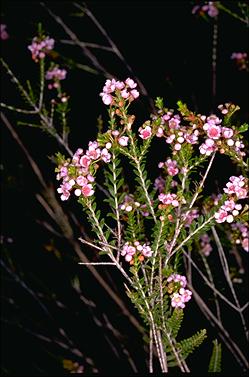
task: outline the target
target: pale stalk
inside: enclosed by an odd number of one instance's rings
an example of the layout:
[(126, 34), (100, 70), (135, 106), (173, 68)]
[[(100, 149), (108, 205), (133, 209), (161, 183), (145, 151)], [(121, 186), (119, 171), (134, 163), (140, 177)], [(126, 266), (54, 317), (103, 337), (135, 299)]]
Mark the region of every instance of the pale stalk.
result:
[(232, 355), (234, 356), (241, 366), (243, 366), (245, 370), (249, 368), (248, 362), (246, 358), (236, 343), (233, 341), (231, 336), (221, 323), (219, 321), (216, 316), (211, 311), (196, 291), (192, 285), (188, 283), (189, 287), (193, 293), (193, 295), (200, 308), (206, 317), (213, 322), (213, 326), (215, 324), (220, 330), (226, 340), (226, 344), (231, 351)]
[(149, 373), (153, 373), (153, 332), (151, 327), (150, 325), (149, 336), (150, 339), (149, 344)]
[[(200, 253), (200, 254), (208, 276), (211, 284), (214, 286), (215, 286), (211, 270), (210, 269), (209, 265), (206, 258), (203, 254), (201, 250)], [(220, 323), (222, 323), (221, 316), (220, 308), (218, 299), (217, 298), (217, 294), (214, 290), (214, 297), (216, 309), (216, 314), (218, 319)]]
[(187, 259), (188, 258), (191, 262), (191, 263), (196, 270), (197, 270), (199, 274), (202, 278), (206, 284), (208, 286), (225, 302), (236, 311), (241, 312), (244, 310), (244, 307), (240, 308), (242, 307), (239, 308), (236, 306), (226, 297), (218, 290), (215, 287), (206, 277), (198, 267), (190, 256), (186, 253), (184, 249), (183, 248), (183, 252)]
[(186, 239), (182, 241), (180, 245), (175, 248), (171, 253), (172, 254), (167, 255), (167, 256), (165, 260), (165, 266), (166, 266), (170, 258), (179, 250), (197, 233), (204, 227), (214, 219), (214, 215), (207, 220), (199, 227), (194, 231), (190, 234), (189, 235)]
[(218, 235), (214, 226), (211, 227), (211, 228), (217, 247), (222, 266), (224, 274), (230, 289), (233, 297), (238, 309), (240, 309), (239, 313), (244, 331), (246, 337), (248, 340), (248, 335), (247, 328), (244, 316), (241, 311), (241, 307), (235, 291), (231, 280), (229, 268), (225, 254), (224, 250), (221, 243)]
[(45, 75), (44, 66), (45, 66), (44, 59), (40, 59), (40, 92), (39, 101), (39, 105), (38, 107), (40, 112), (42, 109), (44, 93), (44, 79)]
[[(168, 255), (165, 260), (165, 266), (167, 265), (168, 261), (171, 257), (179, 248), (179, 247), (172, 251), (176, 243), (178, 237), (186, 219), (190, 211), (198, 197), (199, 193), (201, 192), (208, 174), (211, 168), (216, 152), (214, 152), (210, 160), (206, 171), (198, 188), (196, 191), (190, 204), (188, 210), (183, 218), (181, 223), (180, 224), (180, 220), (178, 220), (173, 239), (170, 245), (170, 249), (169, 250)], [(184, 182), (184, 189), (185, 187), (185, 180)], [(178, 218), (179, 219), (180, 215)]]
[(156, 259), (158, 252), (160, 242), (162, 234), (162, 232), (164, 224), (164, 220), (163, 219), (160, 223), (160, 227), (158, 236), (155, 248), (153, 251), (151, 264), (152, 264), (151, 270), (150, 283), (150, 293), (152, 296), (153, 290), (153, 284), (155, 268)]
[(112, 168), (113, 174), (113, 184), (115, 205), (115, 209), (117, 226), (117, 237), (118, 245), (117, 262), (119, 262), (120, 255), (121, 239), (121, 226), (119, 208), (117, 187), (116, 164), (115, 163), (116, 156), (114, 150), (112, 153), (112, 162), (113, 170)]
[(137, 274), (137, 271), (135, 271), (136, 282), (138, 286), (137, 290), (138, 289), (142, 295), (144, 302), (146, 306), (147, 312), (148, 317), (149, 315), (149, 321), (150, 321), (154, 339), (161, 368), (162, 372), (166, 372), (164, 367), (165, 365), (165, 361), (164, 363), (163, 359), (165, 356), (163, 351), (163, 354), (161, 353), (162, 347), (160, 343), (160, 340), (162, 339), (158, 339), (158, 336), (157, 331), (155, 325), (154, 319), (146, 296), (141, 285), (139, 278)]

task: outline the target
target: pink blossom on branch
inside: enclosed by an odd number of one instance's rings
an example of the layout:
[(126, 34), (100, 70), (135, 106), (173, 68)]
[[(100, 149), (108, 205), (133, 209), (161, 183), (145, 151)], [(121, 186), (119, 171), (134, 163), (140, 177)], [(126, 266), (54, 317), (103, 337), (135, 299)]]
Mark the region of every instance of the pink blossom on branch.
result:
[[(78, 148), (73, 157), (70, 163), (67, 161), (56, 169), (57, 173), (56, 179), (58, 180), (62, 179), (62, 182), (60, 186), (56, 191), (61, 194), (61, 200), (68, 200), (71, 194), (72, 190), (74, 190), (74, 194), (78, 197), (80, 196), (87, 197), (92, 196), (94, 193), (93, 183), (95, 179), (90, 172), (90, 166), (100, 160), (104, 161), (106, 163), (110, 162), (111, 158), (111, 155), (108, 149), (105, 147), (101, 149), (97, 141), (90, 141), (88, 145), (88, 149), (85, 154), (82, 148)], [(109, 147), (108, 142), (107, 145)]]
[(42, 38), (36, 37), (33, 38), (31, 45), (28, 46), (28, 48), (31, 52), (32, 54), (32, 58), (36, 63), (37, 61), (38, 63), (39, 59), (44, 59), (47, 53), (53, 49), (54, 48), (54, 44), (55, 42), (53, 38), (49, 38), (48, 36), (43, 36)]
[(45, 77), (48, 80), (64, 80), (66, 77), (67, 71), (65, 69), (61, 69), (57, 66), (55, 66), (47, 71)]
[(139, 131), (139, 137), (140, 137), (144, 140), (149, 139), (152, 135), (152, 130), (150, 126), (146, 126), (145, 128), (140, 127), (138, 131)]
[(125, 82), (121, 81), (117, 81), (114, 79), (107, 79), (100, 95), (104, 104), (109, 106), (119, 102), (118, 100), (118, 96), (125, 100), (132, 101), (137, 98), (139, 97), (139, 93), (135, 88), (137, 87), (137, 83), (133, 82), (135, 81), (130, 78), (126, 78)]

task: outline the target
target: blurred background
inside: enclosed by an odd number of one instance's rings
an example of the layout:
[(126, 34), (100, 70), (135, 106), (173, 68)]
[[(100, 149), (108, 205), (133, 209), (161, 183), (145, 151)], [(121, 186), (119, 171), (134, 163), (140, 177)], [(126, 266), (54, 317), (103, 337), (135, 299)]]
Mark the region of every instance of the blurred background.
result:
[[(16, 125), (20, 115), (4, 109), (1, 124), (1, 330), (1, 375), (65, 375), (72, 373), (115, 375), (130, 375), (134, 373), (146, 374), (146, 355), (139, 318), (124, 292), (121, 276), (115, 270), (98, 268), (90, 270), (77, 264), (84, 254), (91, 261), (97, 260), (95, 251), (77, 242), (78, 237), (91, 232), (79, 205), (73, 201), (61, 203), (55, 190), (57, 186), (53, 165), (50, 158), (57, 151), (65, 152), (51, 137), (37, 129)], [(73, 152), (79, 147), (86, 148), (89, 140), (94, 140), (97, 133), (97, 118), (101, 115), (106, 120), (106, 110), (99, 96), (106, 78), (112, 76), (122, 80), (127, 77), (138, 78), (144, 89), (139, 101), (131, 106), (140, 123), (147, 119), (151, 111), (151, 100), (159, 96), (164, 98), (167, 107), (176, 109), (176, 103), (179, 99), (187, 103), (190, 109), (207, 115), (214, 112), (220, 103), (232, 102), (240, 106), (239, 116), (242, 123), (248, 119), (248, 72), (239, 69), (231, 58), (233, 52), (246, 51), (248, 44), (248, 30), (245, 24), (221, 11), (216, 22), (210, 17), (204, 18), (192, 13), (193, 6), (204, 3), (193, 1), (89, 1), (84, 2), (90, 13), (83, 13), (78, 6), (84, 3), (69, 1), (46, 1), (42, 2), (2, 0), (1, 23), (6, 24), (9, 37), (1, 41), (1, 55), (23, 85), (28, 79), (38, 91), (39, 70), (27, 48), (37, 31), (38, 22), (42, 23), (45, 34), (55, 39), (54, 60), (69, 71), (62, 85), (69, 98), (70, 112), (68, 117), (70, 129), (69, 143)], [(200, 366), (207, 370), (215, 332), (199, 311), (194, 301), (186, 310), (186, 321), (190, 322), (189, 328), (185, 323), (183, 336), (187, 336), (201, 328), (207, 328), (209, 337), (194, 356), (199, 361), (193, 363), (193, 373), (198, 373)], [(23, 100), (2, 67), (1, 72), (1, 92), (2, 102), (23, 108)], [(79, 45), (74, 45), (65, 31), (65, 24), (81, 41), (98, 45), (89, 49), (98, 61), (97, 67)], [(210, 177), (210, 186), (219, 174), (222, 182), (226, 182), (234, 168), (224, 165), (224, 159), (218, 159), (216, 167)], [(224, 347), (224, 375), (239, 373), (237, 365)], [(108, 44), (98, 25), (104, 29), (118, 49), (119, 55), (99, 47)], [(32, 161), (36, 163), (45, 183), (41, 184)], [(237, 4), (233, 1), (223, 1), (232, 10)], [(214, 26), (217, 33), (217, 44), (214, 58)], [(239, 290), (242, 298), (246, 293), (246, 285)], [(214, 87), (214, 59), (216, 60), (216, 78)], [(155, 154), (155, 165), (159, 159)]]

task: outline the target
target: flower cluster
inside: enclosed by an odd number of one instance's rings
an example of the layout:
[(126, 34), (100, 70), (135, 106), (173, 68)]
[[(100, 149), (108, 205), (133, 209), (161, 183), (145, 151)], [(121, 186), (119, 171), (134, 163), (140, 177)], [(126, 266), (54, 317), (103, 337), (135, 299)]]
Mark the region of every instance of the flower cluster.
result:
[(234, 193), (238, 200), (239, 199), (245, 199), (247, 196), (247, 183), (246, 178), (241, 175), (239, 177), (233, 176), (232, 175), (229, 179), (229, 181), (226, 185), (226, 188), (223, 189), (225, 193), (229, 194), (227, 195), (233, 195)]
[(235, 52), (231, 54), (231, 59), (234, 60), (239, 70), (248, 70), (248, 57), (247, 53), (243, 52)]
[(171, 296), (171, 306), (175, 308), (182, 308), (182, 310), (185, 306), (185, 303), (189, 301), (191, 299), (192, 293), (190, 290), (186, 289), (185, 288), (187, 284), (187, 281), (185, 276), (178, 274), (174, 273), (167, 278), (167, 292), (172, 295)]
[(233, 230), (232, 235), (235, 240), (236, 245), (237, 244), (241, 244), (241, 245), (246, 252), (249, 252), (249, 230), (247, 225), (240, 222), (236, 222), (238, 223), (231, 224), (232, 230)]
[[(222, 154), (227, 153), (235, 155), (241, 160), (245, 155), (245, 153), (242, 149), (246, 147), (240, 139), (239, 131), (232, 127), (222, 126), (222, 119), (218, 118), (214, 113), (207, 117), (207, 116), (199, 114), (196, 115), (192, 113), (183, 119), (189, 122), (187, 126), (183, 124), (183, 120), (179, 114), (173, 115), (173, 110), (162, 109), (158, 110), (158, 115), (152, 115), (153, 125), (154, 129), (147, 125), (146, 134), (138, 135), (143, 138), (148, 138), (154, 132), (157, 137), (161, 138), (165, 138), (166, 143), (171, 145), (173, 150), (173, 155), (177, 154), (185, 143), (193, 145), (200, 144), (199, 149), (200, 153), (207, 156), (211, 155), (214, 151), (218, 151)], [(232, 114), (236, 110), (236, 106), (227, 102), (225, 105), (219, 105), (218, 108), (225, 116), (228, 112)], [(158, 125), (158, 121), (160, 121), (159, 127)]]
[(135, 241), (132, 245), (130, 242), (126, 242), (123, 247), (121, 251), (121, 255), (125, 257), (125, 260), (131, 264), (135, 263), (134, 262), (134, 256), (137, 255), (139, 261), (143, 261), (145, 257), (151, 257), (153, 253), (148, 243), (146, 244), (145, 242), (142, 246), (139, 241)]
[(54, 88), (58, 88), (60, 84), (59, 83), (60, 80), (64, 80), (66, 77), (67, 71), (64, 69), (60, 69), (57, 65), (52, 67), (47, 71), (45, 76), (46, 80), (53, 80), (54, 82), (53, 84), (49, 84), (48, 87), (50, 89)]
[(91, 173), (91, 168), (94, 163), (96, 169), (98, 167), (97, 162), (101, 160), (107, 163), (110, 162), (111, 156), (108, 150), (111, 145), (110, 143), (107, 143), (106, 147), (101, 149), (97, 141), (89, 142), (87, 151), (83, 154), (83, 149), (79, 148), (75, 153), (73, 157), (71, 162), (66, 161), (63, 165), (59, 166), (56, 170), (58, 174), (56, 175), (57, 180), (63, 179), (60, 186), (56, 191), (61, 194), (61, 200), (65, 201), (69, 199), (72, 189), (77, 197), (83, 196), (86, 197), (92, 196), (94, 193), (93, 185), (94, 179), (93, 175)]
[(215, 218), (217, 223), (221, 223), (225, 222), (232, 223), (234, 219), (239, 213), (242, 208), (242, 204), (236, 204), (236, 201), (240, 199), (245, 199), (247, 196), (246, 179), (242, 175), (238, 177), (234, 176), (230, 177), (229, 181), (224, 189), (223, 189), (225, 193), (229, 195), (229, 199), (225, 201), (223, 205), (220, 207), (219, 211), (215, 213)]
[[(245, 146), (242, 142), (235, 138), (234, 131), (232, 128), (225, 127), (221, 126), (222, 120), (215, 115), (210, 115), (206, 120), (203, 126), (203, 130), (205, 131), (207, 137), (204, 143), (200, 145), (199, 149), (201, 154), (207, 155), (211, 155), (215, 151), (219, 149), (220, 153), (224, 153), (227, 147), (231, 147), (236, 153), (242, 157), (245, 155), (245, 152), (241, 151)], [(223, 105), (219, 105), (219, 109), (224, 113), (225, 109)], [(203, 119), (205, 118), (203, 115)]]
[(160, 162), (158, 165), (159, 168), (163, 168), (165, 166), (169, 175), (174, 176), (178, 174), (179, 170), (177, 167), (177, 161), (169, 159), (166, 159), (168, 160), (164, 162)]
[[(176, 154), (182, 147), (182, 143), (186, 142), (190, 144), (196, 144), (198, 141), (199, 131), (196, 124), (191, 127), (186, 127), (181, 124), (181, 118), (179, 114), (173, 115), (173, 111), (167, 111), (167, 113), (161, 116), (159, 111), (160, 119), (161, 123), (156, 131), (156, 136), (160, 138), (164, 137), (167, 144), (171, 144), (173, 148), (173, 154)], [(157, 116), (153, 116), (152, 119), (155, 120), (157, 119)]]
[(31, 52), (32, 54), (32, 58), (36, 63), (37, 61), (38, 63), (39, 59), (44, 59), (47, 53), (54, 48), (54, 44), (55, 42), (53, 38), (49, 38), (49, 37), (44, 36), (42, 37), (34, 37), (32, 41), (32, 44), (28, 46), (28, 48)]
[(169, 193), (168, 194), (160, 193), (158, 197), (159, 201), (160, 201), (165, 205), (172, 205), (174, 207), (178, 207), (179, 205), (179, 201), (177, 199), (177, 195), (172, 193), (173, 194)]
[(116, 94), (123, 99), (126, 100), (130, 101), (130, 102), (139, 97), (139, 93), (135, 88), (137, 87), (137, 83), (135, 83), (132, 79), (128, 78), (124, 81), (126, 82), (121, 81), (117, 81), (114, 79), (110, 80), (110, 79), (106, 80), (105, 84), (102, 91), (100, 94), (102, 98), (103, 103), (106, 105), (112, 105), (116, 102), (115, 101)]
[(7, 27), (6, 24), (0, 24), (0, 40), (5, 40), (9, 39), (9, 35), (6, 30)]
[(194, 6), (192, 10), (192, 14), (197, 14), (195, 13), (202, 15), (206, 13), (209, 16), (213, 18), (219, 15), (219, 11), (216, 5), (216, 2), (211, 2), (211, 1), (206, 4), (202, 6), (198, 5)]
[(200, 249), (201, 251), (206, 257), (210, 255), (210, 254), (213, 249), (210, 243), (211, 241), (209, 236), (206, 232), (205, 234), (201, 235), (200, 240)]

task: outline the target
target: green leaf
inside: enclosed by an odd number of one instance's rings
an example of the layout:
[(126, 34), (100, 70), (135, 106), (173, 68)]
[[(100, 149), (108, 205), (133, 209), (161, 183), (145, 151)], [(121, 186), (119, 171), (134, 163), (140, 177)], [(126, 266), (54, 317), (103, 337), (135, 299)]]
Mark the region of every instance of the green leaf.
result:
[(238, 130), (240, 133), (246, 132), (248, 129), (249, 128), (249, 124), (245, 123), (241, 125)]
[(171, 335), (175, 338), (176, 338), (179, 331), (180, 330), (184, 315), (184, 313), (182, 309), (175, 309), (172, 315), (167, 322), (167, 324), (169, 328), (171, 331)]
[(163, 102), (163, 98), (161, 97), (157, 97), (155, 101), (155, 106), (159, 109), (163, 109), (164, 105)]
[(200, 346), (207, 336), (206, 333), (206, 329), (203, 329), (199, 331), (191, 337), (183, 340), (178, 343), (177, 344), (177, 345), (181, 352), (181, 354), (184, 359), (188, 357), (188, 355), (194, 351), (194, 350)]
[(209, 364), (208, 372), (215, 373), (221, 372), (221, 363), (222, 353), (221, 344), (219, 344), (217, 340), (216, 338), (213, 342), (213, 348), (212, 353)]

